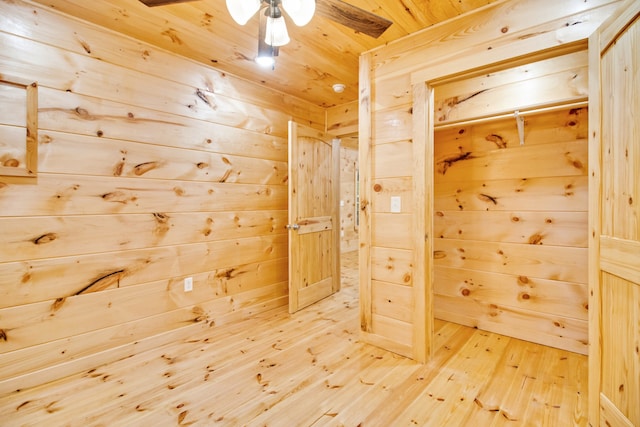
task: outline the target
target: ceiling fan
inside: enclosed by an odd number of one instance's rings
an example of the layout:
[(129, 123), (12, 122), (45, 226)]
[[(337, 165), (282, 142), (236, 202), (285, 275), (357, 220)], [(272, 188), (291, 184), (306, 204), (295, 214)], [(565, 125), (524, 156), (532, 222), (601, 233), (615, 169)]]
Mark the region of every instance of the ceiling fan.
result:
[[(360, 33), (376, 38), (380, 37), (392, 23), (391, 21), (368, 11), (352, 5), (341, 0), (315, 0), (315, 9), (315, 13), (352, 29)], [(260, 7), (260, 5), (266, 5), (267, 8), (276, 9), (280, 7), (282, 0), (250, 0), (244, 4), (250, 4), (249, 9), (254, 11), (246, 19), (248, 20)], [(147, 6), (162, 6), (170, 4), (187, 2), (195, 0), (139, 0)], [(242, 9), (242, 7), (233, 6), (241, 3), (241, 0), (227, 0), (230, 12), (234, 9)], [(286, 3), (284, 11), (289, 14), (292, 10), (286, 10)], [(252, 10), (257, 3), (258, 9)], [(264, 7), (261, 12), (265, 10)]]

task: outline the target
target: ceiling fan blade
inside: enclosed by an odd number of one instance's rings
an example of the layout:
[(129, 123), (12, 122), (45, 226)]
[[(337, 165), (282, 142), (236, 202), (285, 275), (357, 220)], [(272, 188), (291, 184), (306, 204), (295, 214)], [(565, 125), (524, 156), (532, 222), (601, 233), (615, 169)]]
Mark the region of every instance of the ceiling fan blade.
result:
[(385, 18), (340, 0), (316, 0), (316, 13), (361, 33), (365, 34), (374, 38), (378, 38), (393, 22)]
[(171, 4), (194, 1), (196, 0), (138, 0), (147, 6), (151, 7), (168, 5)]

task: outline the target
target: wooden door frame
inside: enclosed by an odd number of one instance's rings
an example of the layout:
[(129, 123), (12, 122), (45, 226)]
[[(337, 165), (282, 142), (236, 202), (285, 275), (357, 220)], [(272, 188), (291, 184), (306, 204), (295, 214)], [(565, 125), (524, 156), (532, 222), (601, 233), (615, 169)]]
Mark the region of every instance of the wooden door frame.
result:
[[(414, 222), (413, 245), (413, 300), (415, 305), (412, 311), (413, 333), (411, 348), (375, 334), (372, 325), (372, 261), (371, 257), (372, 225), (371, 201), (373, 197), (373, 155), (376, 93), (374, 84), (376, 69), (373, 52), (360, 56), (359, 90), (359, 139), (360, 189), (361, 199), (359, 208), (361, 213), (359, 258), (360, 266), (360, 312), (361, 330), (366, 342), (406, 356), (425, 363), (433, 354), (434, 340), (433, 277), (433, 219), (434, 119), (434, 87), (439, 84), (500, 70), (587, 49), (589, 33), (575, 33), (561, 44), (553, 37), (543, 40), (526, 39), (509, 43), (498, 43), (489, 49), (470, 48), (445, 61), (431, 63), (411, 73), (409, 85), (412, 96), (412, 133), (413, 159), (412, 206)], [(393, 78), (397, 74), (385, 75), (386, 79)]]
[(413, 359), (423, 363), (432, 357), (434, 348), (434, 328), (435, 318), (433, 300), (433, 263), (434, 231), (433, 218), (434, 196), (434, 169), (435, 117), (434, 95), (436, 86), (445, 82), (453, 82), (567, 54), (588, 49), (587, 38), (552, 48), (537, 50), (533, 47), (528, 51), (519, 51), (519, 56), (513, 56), (513, 49), (507, 46), (494, 49), (491, 53), (491, 62), (487, 62), (487, 52), (483, 51), (465, 57), (461, 60), (440, 64), (414, 72), (411, 76), (413, 101), (413, 208), (415, 221), (414, 246), (414, 272), (415, 280), (413, 290), (415, 305), (413, 316), (414, 325), (424, 325), (424, 328), (414, 327), (413, 342)]

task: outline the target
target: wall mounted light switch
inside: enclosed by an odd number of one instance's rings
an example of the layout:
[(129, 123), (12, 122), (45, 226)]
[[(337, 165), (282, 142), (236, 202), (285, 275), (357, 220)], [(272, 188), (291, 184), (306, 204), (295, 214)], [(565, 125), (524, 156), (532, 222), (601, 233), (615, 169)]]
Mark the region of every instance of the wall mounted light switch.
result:
[(391, 198), (390, 207), (390, 211), (393, 213), (400, 213), (401, 211), (401, 197), (399, 196), (392, 196)]

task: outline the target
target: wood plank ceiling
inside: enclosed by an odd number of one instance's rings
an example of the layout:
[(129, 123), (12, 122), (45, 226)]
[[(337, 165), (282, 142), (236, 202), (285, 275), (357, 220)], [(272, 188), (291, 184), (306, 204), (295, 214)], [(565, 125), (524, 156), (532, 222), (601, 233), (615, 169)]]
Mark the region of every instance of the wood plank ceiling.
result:
[[(496, 1), (492, 0), (346, 0), (351, 4), (391, 20), (393, 24), (377, 40), (317, 15), (304, 27), (296, 27), (290, 20), (286, 23), (292, 41), (281, 49), (274, 69), (260, 67), (253, 61), (257, 53), (258, 15), (254, 16), (244, 27), (236, 24), (229, 15), (224, 0), (202, 0), (150, 8), (136, 0), (31, 0), (41, 4), (160, 47), (251, 81), (257, 82), (309, 101), (325, 108), (356, 100), (358, 96), (358, 66), (361, 53), (460, 14)], [(342, 94), (333, 93), (332, 85), (340, 82), (346, 86)]]

